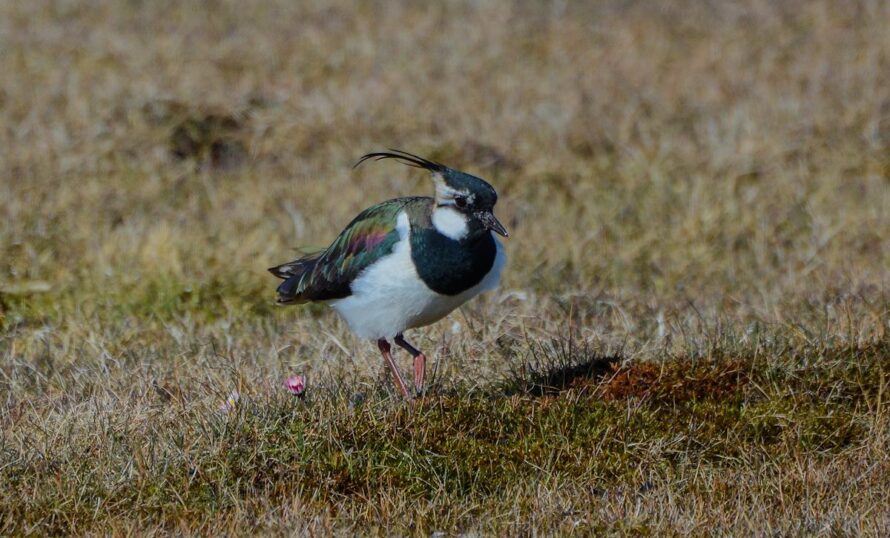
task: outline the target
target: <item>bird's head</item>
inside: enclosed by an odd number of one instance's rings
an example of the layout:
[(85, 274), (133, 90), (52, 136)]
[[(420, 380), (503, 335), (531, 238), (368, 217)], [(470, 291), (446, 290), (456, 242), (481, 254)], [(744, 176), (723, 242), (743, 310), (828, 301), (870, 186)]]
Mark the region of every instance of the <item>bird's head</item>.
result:
[(400, 150), (391, 150), (387, 152), (379, 152), (366, 154), (357, 162), (355, 167), (369, 159), (380, 160), (390, 158), (395, 159), (404, 164), (429, 170), (435, 185), (435, 208), (433, 214), (433, 223), (442, 233), (455, 239), (459, 239), (478, 232), (491, 231), (505, 237), (509, 236), (507, 231), (494, 215), (493, 210), (497, 202), (497, 194), (494, 188), (481, 178), (450, 168), (446, 166)]

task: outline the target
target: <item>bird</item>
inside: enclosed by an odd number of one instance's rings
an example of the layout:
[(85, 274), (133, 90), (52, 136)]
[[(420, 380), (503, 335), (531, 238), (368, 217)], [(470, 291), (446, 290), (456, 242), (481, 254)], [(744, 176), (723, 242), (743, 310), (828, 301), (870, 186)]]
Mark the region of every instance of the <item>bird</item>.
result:
[(334, 309), (358, 338), (375, 341), (398, 390), (405, 399), (411, 400), (412, 396), (392, 356), (390, 340), (413, 356), (415, 397), (423, 395), (427, 356), (404, 338), (404, 331), (435, 323), (477, 295), (497, 287), (507, 259), (498, 236), (508, 237), (508, 232), (493, 213), (498, 198), (495, 188), (483, 179), (408, 152), (391, 149), (369, 153), (359, 159), (353, 169), (370, 160), (391, 159), (402, 164), (428, 171), (434, 185), (434, 196), (399, 197), (376, 204), (359, 213), (326, 248), (269, 269), (272, 274), (283, 280), (277, 288), (277, 303), (282, 304), (325, 303)]

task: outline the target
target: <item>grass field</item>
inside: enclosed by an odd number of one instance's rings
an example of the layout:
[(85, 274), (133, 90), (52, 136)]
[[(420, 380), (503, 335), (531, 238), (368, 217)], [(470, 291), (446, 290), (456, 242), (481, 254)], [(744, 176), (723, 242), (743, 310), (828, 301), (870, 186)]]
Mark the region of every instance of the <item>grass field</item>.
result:
[[(0, 534), (397, 534), (890, 535), (890, 14), (890, 4), (881, 0), (502, 2), (450, 2), (431, 8), (412, 2), (120, 1), (112, 2), (2, 2), (0, 10)], [(432, 357), (434, 377), (429, 394), (412, 407), (393, 394), (375, 345), (355, 339), (333, 313), (319, 306), (276, 308), (269, 266), (289, 260), (302, 247), (324, 246), (362, 208), (390, 197), (433, 192), (426, 176), (391, 162), (350, 167), (363, 153), (390, 147), (406, 149), (487, 178), (501, 193), (497, 213), (511, 233), (502, 287), (412, 337)], [(289, 395), (281, 382), (297, 372), (309, 376), (305, 401)]]

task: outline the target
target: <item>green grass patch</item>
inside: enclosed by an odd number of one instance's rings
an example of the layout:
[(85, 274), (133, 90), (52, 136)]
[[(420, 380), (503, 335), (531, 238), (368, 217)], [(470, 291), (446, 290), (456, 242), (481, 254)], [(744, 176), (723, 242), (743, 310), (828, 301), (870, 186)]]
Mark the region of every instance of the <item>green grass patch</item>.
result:
[[(43, 455), (6, 446), (0, 476), (5, 486), (2, 499), (7, 530), (35, 524), (48, 533), (68, 528), (86, 531), (106, 518), (138, 516), (165, 526), (184, 519), (224, 514), (238, 508), (241, 499), (259, 497), (274, 505), (302, 497), (306, 503), (324, 507), (388, 496), (444, 504), (509, 502), (509, 494), (535, 483), (567, 481), (591, 491), (608, 491), (636, 481), (641, 474), (670, 475), (690, 466), (714, 469), (758, 466), (806, 454), (819, 459), (866, 443), (868, 428), (858, 411), (870, 398), (869, 390), (853, 391), (863, 379), (848, 379), (848, 398), (824, 401), (820, 395), (821, 382), (845, 373), (797, 370), (794, 384), (776, 384), (777, 373), (740, 360), (705, 363), (682, 361), (617, 366), (576, 377), (556, 390), (505, 393), (501, 384), (482, 390), (433, 394), (411, 405), (376, 395), (356, 404), (321, 389), (305, 402), (274, 396), (242, 402), (233, 414), (187, 412), (168, 428), (138, 429), (119, 422), (85, 441), (53, 447)], [(841, 352), (855, 355), (866, 373), (889, 365), (885, 345)], [(74, 427), (67, 434), (73, 439), (85, 438)], [(548, 379), (565, 379), (566, 375), (551, 370)], [(581, 364), (563, 365), (577, 374)], [(53, 516), (63, 509), (64, 520)]]

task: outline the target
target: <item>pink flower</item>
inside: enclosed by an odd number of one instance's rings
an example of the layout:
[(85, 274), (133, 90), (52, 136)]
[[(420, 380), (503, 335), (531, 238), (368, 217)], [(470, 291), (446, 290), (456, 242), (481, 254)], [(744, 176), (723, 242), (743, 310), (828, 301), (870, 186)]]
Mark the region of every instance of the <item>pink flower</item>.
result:
[(304, 375), (295, 375), (287, 378), (284, 384), (285, 388), (292, 394), (301, 397), (304, 395), (306, 384), (306, 379)]
[(235, 409), (237, 404), (240, 399), (240, 394), (236, 391), (232, 391), (227, 397), (225, 401), (220, 408), (220, 411), (228, 413)]

